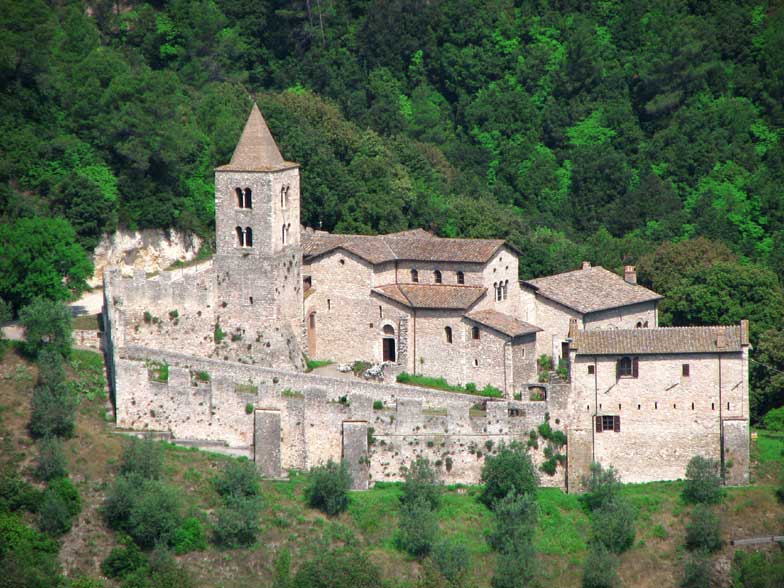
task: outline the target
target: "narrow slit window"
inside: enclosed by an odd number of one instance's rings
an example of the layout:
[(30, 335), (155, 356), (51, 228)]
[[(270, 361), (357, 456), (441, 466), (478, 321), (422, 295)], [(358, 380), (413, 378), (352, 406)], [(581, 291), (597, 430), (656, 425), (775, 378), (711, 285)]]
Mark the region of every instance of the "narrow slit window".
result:
[(437, 285), (442, 283), (442, 274), (440, 270), (435, 270), (434, 273), (434, 281)]
[(444, 332), (445, 330), (445, 339), (447, 344), (452, 344), (453, 340), (452, 332), (452, 328), (448, 326), (446, 326)]
[(587, 373), (590, 375), (594, 375), (595, 373), (595, 366), (593, 365), (588, 365), (587, 368)]
[(682, 376), (685, 377), (689, 377), (690, 375), (690, 364), (682, 364)]
[(477, 340), (481, 339), (480, 338), (480, 330), (478, 326), (473, 326), (472, 329), (472, 339)]
[(419, 281), (418, 274), (418, 270), (414, 269), (412, 269), (411, 272), (411, 281), (414, 283), (418, 283)]

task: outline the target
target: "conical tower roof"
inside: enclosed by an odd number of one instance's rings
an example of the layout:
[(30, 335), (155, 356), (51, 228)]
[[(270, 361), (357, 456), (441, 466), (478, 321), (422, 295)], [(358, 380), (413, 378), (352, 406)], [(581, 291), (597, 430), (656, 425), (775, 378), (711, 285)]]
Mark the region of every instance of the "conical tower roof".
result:
[(229, 164), (217, 168), (218, 171), (270, 171), (288, 168), (297, 165), (284, 160), (272, 135), (255, 101)]

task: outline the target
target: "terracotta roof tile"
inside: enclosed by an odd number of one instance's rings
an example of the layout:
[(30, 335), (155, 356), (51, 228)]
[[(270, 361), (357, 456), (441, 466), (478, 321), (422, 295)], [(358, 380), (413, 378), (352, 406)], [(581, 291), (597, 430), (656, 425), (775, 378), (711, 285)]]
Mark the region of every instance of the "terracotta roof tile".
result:
[(624, 306), (661, 299), (662, 296), (640, 285), (627, 283), (622, 277), (600, 266), (594, 266), (578, 270), (530, 280), (523, 282), (534, 287), (537, 294), (584, 314)]
[(493, 310), (474, 311), (466, 314), (466, 318), (491, 328), (504, 334), (513, 337), (531, 334), (542, 331), (542, 329), (536, 326), (517, 319), (509, 315)]
[(237, 144), (230, 163), (217, 168), (217, 171), (273, 171), (293, 167), (299, 165), (284, 160), (270, 131), (256, 103), (254, 103), (250, 114)]
[(723, 326), (672, 327), (648, 329), (598, 330), (584, 330), (578, 331), (570, 346), (581, 355), (659, 354), (699, 353), (740, 352), (743, 345), (747, 345), (740, 325)]
[(307, 230), (302, 233), (302, 245), (306, 259), (312, 259), (339, 248), (344, 249), (373, 264), (398, 260), (444, 262), (486, 263), (505, 242), (499, 239), (464, 239), (440, 238), (421, 230), (408, 231), (387, 235), (372, 236), (358, 235), (343, 235)]
[(404, 284), (393, 284), (375, 287), (372, 291), (411, 308), (432, 309), (443, 309), (464, 310), (469, 308), (486, 293), (486, 288), (473, 286), (451, 285)]

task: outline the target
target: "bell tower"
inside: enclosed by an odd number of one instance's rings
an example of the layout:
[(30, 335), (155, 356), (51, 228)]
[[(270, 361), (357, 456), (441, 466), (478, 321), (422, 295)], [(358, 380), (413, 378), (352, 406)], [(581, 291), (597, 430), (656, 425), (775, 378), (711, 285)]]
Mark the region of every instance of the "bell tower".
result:
[[(230, 162), (215, 169), (216, 251), (214, 266), (217, 280), (216, 313), (222, 331), (241, 344), (249, 357), (243, 359), (278, 367), (301, 367), (302, 295), (300, 232), (300, 188), (299, 165), (284, 160), (258, 106), (254, 103)], [(288, 357), (282, 358), (274, 350), (278, 333), (285, 339)]]

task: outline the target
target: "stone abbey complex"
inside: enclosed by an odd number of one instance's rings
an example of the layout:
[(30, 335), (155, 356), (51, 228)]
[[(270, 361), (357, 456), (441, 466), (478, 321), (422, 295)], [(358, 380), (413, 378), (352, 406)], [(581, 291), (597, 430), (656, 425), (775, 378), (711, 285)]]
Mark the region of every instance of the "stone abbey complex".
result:
[[(529, 447), (544, 484), (577, 490), (592, 461), (616, 467), (625, 482), (678, 479), (695, 453), (720, 460), (726, 484), (747, 484), (749, 443), (748, 369), (749, 331), (746, 321), (734, 326), (659, 328), (657, 308), (661, 296), (637, 284), (634, 267), (626, 266), (623, 277), (585, 262), (581, 269), (527, 281), (518, 280), (518, 250), (501, 240), (445, 239), (420, 230), (376, 236), (334, 234), (300, 227), (300, 179), (298, 165), (284, 160), (258, 108), (254, 105), (230, 163), (215, 170), (216, 255), (201, 264), (156, 274), (105, 271), (105, 347), (114, 393), (118, 428), (165, 432), (181, 442), (219, 445), (254, 459), (263, 475), (277, 477), (333, 459), (348, 461), (355, 489), (366, 488), (377, 480), (399, 480), (401, 468), (420, 455), (434, 463), (446, 483), (478, 483), (484, 459), (502, 443), (521, 442)], [(327, 368), (308, 373), (306, 359), (384, 365), (383, 382)], [(401, 373), (443, 378), (456, 392), (396, 383)]]

